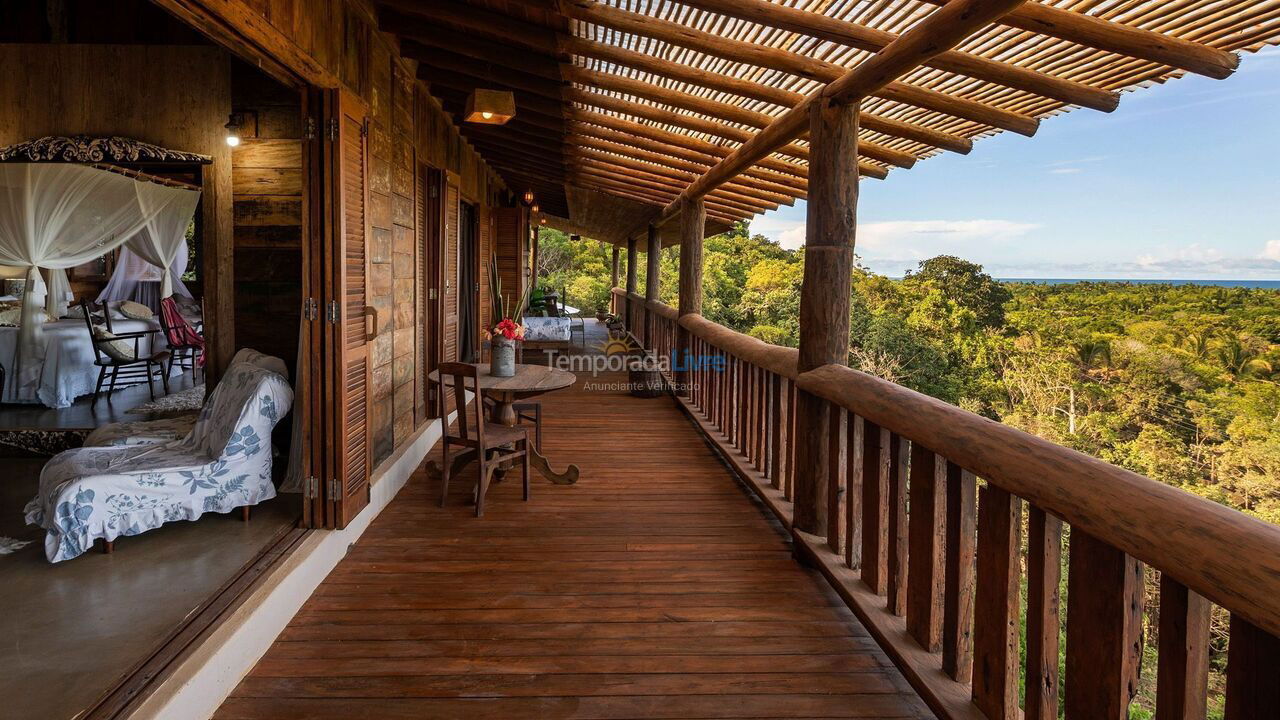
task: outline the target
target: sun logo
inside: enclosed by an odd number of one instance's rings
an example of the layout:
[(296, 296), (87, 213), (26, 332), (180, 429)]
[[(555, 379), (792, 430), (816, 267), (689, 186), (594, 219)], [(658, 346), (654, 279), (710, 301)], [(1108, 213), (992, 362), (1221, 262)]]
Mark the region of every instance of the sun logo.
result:
[(629, 338), (625, 337), (617, 338), (611, 337), (600, 345), (598, 349), (607, 356), (611, 356), (617, 354), (626, 354), (639, 349), (631, 343)]

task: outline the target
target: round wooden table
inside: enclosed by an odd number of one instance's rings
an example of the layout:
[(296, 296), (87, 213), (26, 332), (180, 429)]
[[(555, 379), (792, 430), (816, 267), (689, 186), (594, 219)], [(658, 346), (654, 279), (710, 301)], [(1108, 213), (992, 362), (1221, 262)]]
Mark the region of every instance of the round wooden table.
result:
[[(517, 364), (515, 374), (509, 378), (489, 375), (489, 364), (477, 364), (479, 391), (493, 400), (494, 405), (490, 412), (490, 421), (511, 427), (517, 425), (518, 420), (515, 405), (518, 401), (572, 386), (577, 380), (573, 373), (541, 365)], [(559, 484), (574, 484), (579, 476), (579, 467), (571, 463), (563, 474), (554, 472), (540, 449), (530, 448), (530, 466), (551, 482)], [(455, 476), (459, 470), (476, 459), (475, 450), (467, 450), (452, 459), (451, 476)], [(434, 460), (428, 463), (428, 472), (438, 476), (442, 470)], [(436, 384), (440, 383), (439, 370), (429, 373), (428, 380)], [(453, 385), (453, 377), (446, 377), (444, 384), (447, 388)]]

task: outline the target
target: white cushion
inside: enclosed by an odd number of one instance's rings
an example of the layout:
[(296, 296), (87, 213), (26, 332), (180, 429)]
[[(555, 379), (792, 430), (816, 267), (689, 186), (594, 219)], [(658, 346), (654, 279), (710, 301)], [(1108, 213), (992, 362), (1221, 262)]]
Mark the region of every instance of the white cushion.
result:
[(21, 308), (12, 308), (10, 309), (0, 310), (0, 326), (7, 326), (14, 327), (18, 326), (21, 318)]
[(98, 344), (99, 349), (114, 360), (123, 361), (131, 361), (136, 359), (132, 343), (117, 339), (117, 336), (101, 327), (95, 327), (92, 334), (96, 340), (109, 341)]
[(119, 310), (121, 314), (128, 318), (136, 320), (151, 320), (154, 316), (153, 311), (148, 307), (140, 303), (129, 301), (122, 301), (119, 306)]

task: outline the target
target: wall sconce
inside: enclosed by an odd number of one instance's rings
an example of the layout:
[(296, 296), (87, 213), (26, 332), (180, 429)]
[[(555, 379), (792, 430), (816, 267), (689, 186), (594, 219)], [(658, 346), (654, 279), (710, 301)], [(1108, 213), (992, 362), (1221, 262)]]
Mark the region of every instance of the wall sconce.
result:
[(244, 122), (244, 114), (234, 112), (229, 115), (228, 122), (223, 126), (226, 130), (226, 135), (225, 140), (228, 146), (235, 147), (239, 146), (241, 141), (240, 135)]
[(240, 110), (231, 112), (224, 127), (226, 131), (225, 142), (232, 148), (239, 146), (243, 138), (257, 138), (259, 130), (258, 125), (258, 112), (251, 110)]
[(516, 113), (515, 103), (513, 93), (505, 91), (476, 88), (468, 96), (465, 109), (464, 120), (468, 122), (501, 125), (509, 121)]

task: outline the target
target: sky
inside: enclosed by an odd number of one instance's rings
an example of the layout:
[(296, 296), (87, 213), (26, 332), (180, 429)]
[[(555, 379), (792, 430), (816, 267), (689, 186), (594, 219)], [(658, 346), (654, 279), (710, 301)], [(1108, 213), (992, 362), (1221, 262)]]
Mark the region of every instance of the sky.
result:
[[(889, 179), (861, 181), (856, 249), (862, 263), (876, 272), (896, 277), (928, 257), (949, 253), (984, 265), (988, 273), (1003, 278), (1280, 279), (1280, 48), (1243, 56), (1239, 71), (1224, 81), (1190, 76), (1122, 95), (1119, 109), (1107, 114), (1082, 108), (1044, 121), (1033, 138), (1006, 133), (976, 141), (969, 156), (948, 153), (890, 173)], [(750, 228), (792, 249), (804, 244), (805, 202), (756, 217)]]

